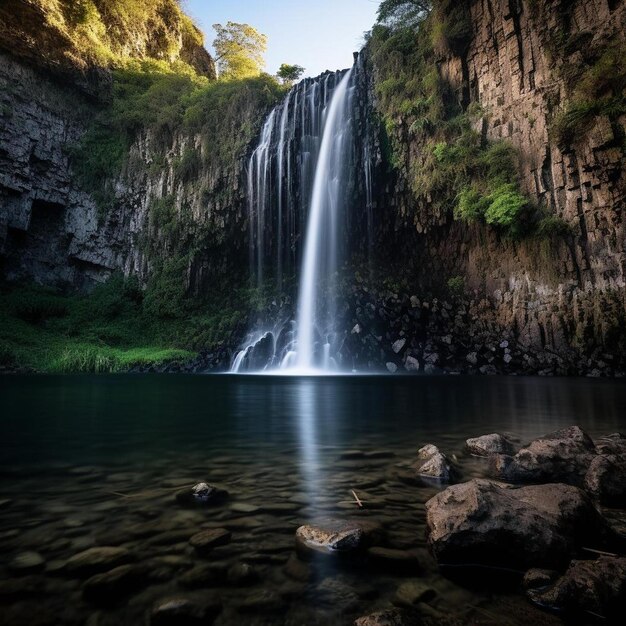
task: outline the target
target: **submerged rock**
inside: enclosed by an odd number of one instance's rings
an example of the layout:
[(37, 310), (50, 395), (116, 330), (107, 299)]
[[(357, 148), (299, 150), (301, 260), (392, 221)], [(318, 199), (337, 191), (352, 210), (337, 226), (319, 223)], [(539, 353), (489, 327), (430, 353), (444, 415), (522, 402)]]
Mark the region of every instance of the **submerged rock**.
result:
[(437, 593), (434, 589), (424, 582), (419, 580), (412, 580), (401, 584), (397, 590), (393, 601), (396, 605), (404, 607), (412, 607), (422, 602), (428, 602), (436, 597)]
[(318, 525), (304, 525), (299, 527), (296, 532), (296, 547), (301, 554), (316, 553), (330, 555), (350, 554), (363, 550), (375, 540), (376, 536), (380, 534), (380, 525), (371, 522), (359, 521), (346, 521), (330, 519), (321, 521)]
[(79, 576), (85, 576), (87, 577), (110, 570), (120, 565), (126, 564), (133, 560), (131, 553), (123, 547), (115, 547), (103, 546), (101, 547), (93, 547), (73, 556), (67, 562), (65, 568), (68, 574)]
[(85, 599), (93, 603), (106, 605), (115, 603), (121, 600), (141, 587), (147, 581), (146, 572), (143, 568), (133, 565), (122, 565), (102, 574), (98, 574), (90, 578), (84, 583), (83, 590), (83, 595)]
[(483, 479), (475, 479), (465, 483), (449, 487), (426, 503), (428, 540), (433, 553), (440, 564), (474, 564), (526, 570), (533, 567), (559, 567), (567, 563), (572, 552), (583, 545), (601, 547), (608, 545), (617, 538), (583, 491), (575, 487), (561, 484), (551, 484), (516, 487)]
[(358, 618), (354, 623), (354, 626), (417, 626), (423, 622), (415, 611), (409, 611), (398, 608), (393, 608), (375, 612), (369, 615)]
[(202, 531), (192, 536), (189, 540), (190, 545), (200, 554), (205, 554), (211, 551), (213, 548), (224, 545), (230, 542), (231, 534), (227, 529), (217, 528), (219, 529), (210, 529)]
[(543, 437), (536, 439), (513, 456), (497, 454), (490, 457), (490, 472), (493, 477), (510, 482), (565, 482), (569, 484), (582, 485), (584, 475), (595, 455), (595, 447), (589, 436), (579, 426), (573, 426), (552, 433)]
[(466, 447), (468, 452), (473, 455), (486, 457), (492, 454), (501, 454), (510, 455), (514, 454), (514, 447), (512, 442), (504, 436), (498, 433), (494, 433), (474, 438), (466, 439)]
[(221, 504), (228, 498), (229, 493), (225, 490), (203, 482), (197, 484), (189, 490), (182, 490), (176, 493), (176, 501), (185, 506), (209, 506)]
[(150, 616), (150, 626), (204, 626), (211, 623), (221, 610), (221, 603), (218, 598), (210, 596), (203, 596), (202, 600), (198, 600), (194, 598), (182, 597), (173, 597), (157, 602), (153, 607)]
[(9, 569), (16, 574), (28, 574), (40, 571), (45, 568), (46, 561), (38, 552), (30, 551), (26, 551), (16, 555), (8, 564)]
[(529, 598), (541, 607), (580, 616), (581, 612), (589, 612), (612, 621), (617, 618), (622, 618), (626, 601), (626, 558), (602, 556), (595, 561), (572, 561), (564, 575), (551, 587), (539, 590), (533, 589), (528, 591)]
[(418, 460), (411, 466), (420, 476), (437, 479), (446, 482), (450, 482), (458, 477), (458, 473), (447, 456), (440, 451), (437, 447), (431, 444), (427, 444), (418, 451)]

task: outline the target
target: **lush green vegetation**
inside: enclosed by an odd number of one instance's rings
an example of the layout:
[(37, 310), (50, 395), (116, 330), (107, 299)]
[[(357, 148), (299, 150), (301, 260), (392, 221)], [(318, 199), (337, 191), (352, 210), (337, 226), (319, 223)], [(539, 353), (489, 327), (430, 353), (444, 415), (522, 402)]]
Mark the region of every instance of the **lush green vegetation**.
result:
[[(190, 18), (184, 14), (177, 0), (31, 0), (34, 4), (39, 5), (46, 15), (44, 28), (50, 31), (50, 36), (41, 36), (42, 52), (53, 57), (57, 56), (60, 51), (77, 65), (92, 64), (107, 66), (120, 62), (132, 55), (167, 59), (179, 51), (181, 40), (202, 45), (203, 37)], [(129, 46), (129, 42), (133, 42), (136, 47)]]
[(212, 25), (216, 32), (216, 37), (213, 44), (216, 54), (216, 59), (219, 71), (220, 77), (226, 79), (241, 79), (254, 77), (260, 75), (265, 65), (264, 55), (267, 48), (267, 37), (248, 24), (238, 23), (229, 21), (226, 25), (216, 24)]
[(611, 43), (602, 49), (588, 54), (587, 61), (567, 65), (565, 70), (568, 83), (573, 86), (572, 90), (565, 105), (554, 118), (551, 129), (554, 140), (561, 146), (569, 146), (584, 138), (586, 131), (590, 128), (591, 122), (595, 116), (604, 115), (609, 117), (619, 137), (624, 141), (623, 132), (617, 119), (626, 113), (626, 44), (621, 41)]
[(32, 285), (20, 286), (6, 284), (0, 285), (0, 365), (28, 367), (43, 372), (113, 372), (124, 371), (135, 365), (151, 365), (190, 360), (199, 349), (211, 349), (229, 340), (232, 334), (245, 320), (251, 302), (266, 303), (264, 298), (247, 290), (238, 290), (235, 285), (225, 286), (213, 293), (210, 301), (194, 300), (186, 297), (179, 280), (167, 280), (173, 274), (165, 270), (150, 281), (146, 290), (140, 289), (136, 280), (115, 276), (88, 295), (72, 295)]
[(438, 212), (449, 212), (457, 219), (469, 222), (483, 222), (505, 235), (517, 237), (532, 233), (553, 234), (560, 231), (552, 224), (539, 228), (543, 217), (520, 190), (518, 156), (512, 146), (503, 141), (490, 142), (479, 132), (481, 116), (489, 115), (476, 103), (468, 105), (459, 94), (453, 92), (438, 71), (437, 60), (442, 53), (462, 54), (469, 43), (470, 25), (467, 1), (440, 0), (424, 2), (412, 0), (390, 0), (382, 4), (379, 16), (382, 22), (373, 29), (369, 45), (376, 72), (376, 88), (383, 115), (392, 164), (405, 174), (415, 196)]

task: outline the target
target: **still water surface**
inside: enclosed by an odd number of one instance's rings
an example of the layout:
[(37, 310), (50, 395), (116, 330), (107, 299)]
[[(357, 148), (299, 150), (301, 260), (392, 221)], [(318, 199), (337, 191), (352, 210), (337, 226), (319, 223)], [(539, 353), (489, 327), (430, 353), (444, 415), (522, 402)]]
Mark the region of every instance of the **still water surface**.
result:
[[(402, 480), (419, 447), (430, 442), (459, 457), (464, 479), (485, 475), (485, 461), (463, 456), (464, 439), (495, 431), (513, 434), (521, 443), (561, 427), (578, 423), (594, 437), (626, 429), (626, 383), (619, 381), (579, 379), (353, 376), (317, 378), (250, 376), (151, 376), (3, 377), (0, 386), (0, 624), (82, 624), (89, 618), (94, 625), (143, 623), (152, 606), (164, 598), (183, 595), (201, 603), (210, 594), (218, 595), (223, 607), (216, 624), (350, 624), (356, 617), (398, 602), (398, 589), (404, 584), (430, 587), (437, 593), (427, 609), (456, 623), (491, 624), (554, 623), (554, 618), (532, 609), (515, 589), (493, 593), (454, 584), (440, 575), (425, 546), (424, 502), (438, 491), (437, 485)], [(383, 525), (386, 547), (417, 551), (422, 571), (402, 574), (379, 564), (302, 563), (294, 556), (293, 537), (298, 525), (329, 516), (342, 519), (363, 517)], [(83, 549), (105, 545), (124, 546), (137, 564), (146, 564), (153, 573), (100, 606), (82, 598), (82, 579), (64, 574), (63, 562)], [(227, 504), (210, 510), (182, 510), (174, 500), (174, 489), (204, 480), (227, 488), (231, 495)], [(199, 530), (221, 526), (233, 532), (232, 542), (201, 559), (186, 540)], [(45, 569), (20, 575), (6, 565), (23, 551), (36, 551), (46, 560)], [(245, 563), (250, 579), (241, 580), (227, 572)], [(351, 498), (353, 488), (367, 504), (359, 511)]]

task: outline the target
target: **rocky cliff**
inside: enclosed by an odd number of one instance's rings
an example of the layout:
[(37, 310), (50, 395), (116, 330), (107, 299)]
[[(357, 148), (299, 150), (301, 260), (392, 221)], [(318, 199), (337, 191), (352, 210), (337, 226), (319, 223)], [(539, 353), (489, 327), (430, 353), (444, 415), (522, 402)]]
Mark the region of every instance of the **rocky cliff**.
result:
[[(416, 116), (398, 111), (389, 127), (392, 141), (404, 147), (395, 157), (398, 182), (388, 191), (383, 190), (379, 210), (388, 224), (384, 239), (400, 242), (402, 253), (389, 260), (402, 266), (415, 291), (452, 298), (451, 291), (463, 290), (462, 318), (471, 317), (454, 327), (454, 311), (431, 332), (440, 350), (416, 340), (412, 354), (427, 361), (433, 351), (449, 356), (449, 343), (462, 345), (452, 360), (476, 368), (493, 363), (495, 339), (514, 338), (538, 369), (549, 373), (617, 371), (624, 369), (623, 352), (626, 346), (625, 235), (623, 217), (626, 189), (624, 142), (626, 123), (623, 105), (626, 4), (620, 1), (534, 0), (473, 0), (457, 4), (456, 20), (465, 20), (462, 36), (450, 42), (432, 37), (434, 65), (444, 92), (467, 118), (485, 143), (504, 141), (516, 150), (520, 187), (538, 212), (560, 226), (549, 233), (512, 237), (486, 224), (458, 221), (438, 190), (421, 196), (419, 176), (436, 178), (431, 154), (437, 151), (416, 128)], [(384, 83), (390, 76), (389, 66), (377, 66), (374, 54), (376, 93), (380, 115), (390, 117), (384, 102)], [(395, 52), (394, 66), (411, 64), (410, 53)], [(477, 339), (487, 326), (492, 342)], [(419, 334), (411, 324), (401, 334)], [(388, 339), (397, 340), (402, 323)]]

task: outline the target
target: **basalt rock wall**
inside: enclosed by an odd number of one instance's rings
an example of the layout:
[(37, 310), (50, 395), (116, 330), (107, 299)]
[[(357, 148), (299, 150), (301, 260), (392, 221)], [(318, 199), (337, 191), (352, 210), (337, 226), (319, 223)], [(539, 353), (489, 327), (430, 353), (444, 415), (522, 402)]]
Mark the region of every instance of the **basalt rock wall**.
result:
[[(624, 370), (623, 355), (626, 344), (626, 236), (623, 213), (626, 196), (625, 117), (592, 116), (584, 129), (564, 145), (554, 139), (552, 132), (556, 115), (567, 107), (578, 76), (572, 69), (587, 55), (625, 37), (626, 3), (619, 0), (546, 0), (472, 0), (467, 3), (471, 25), (470, 39), (461, 55), (442, 51), (437, 61), (438, 73), (450, 86), (464, 110), (476, 103), (482, 112), (474, 126), (487, 140), (507, 140), (520, 154), (521, 188), (542, 211), (561, 218), (572, 232), (544, 237), (509, 238), (484, 225), (468, 225), (455, 220), (450, 212), (434, 210), (426, 198), (415, 198), (403, 170), (392, 188), (382, 191), (377, 206), (387, 225), (378, 249), (396, 264), (405, 264), (407, 274), (418, 292), (451, 296), (445, 289), (451, 277), (463, 280), (467, 304), (473, 303), (476, 328), (487, 325), (514, 339), (535, 354), (553, 354), (582, 363), (589, 359), (589, 370), (597, 369), (592, 361), (621, 363), (608, 371)], [(398, 133), (409, 143), (411, 158), (419, 159), (424, 148), (400, 122)]]

